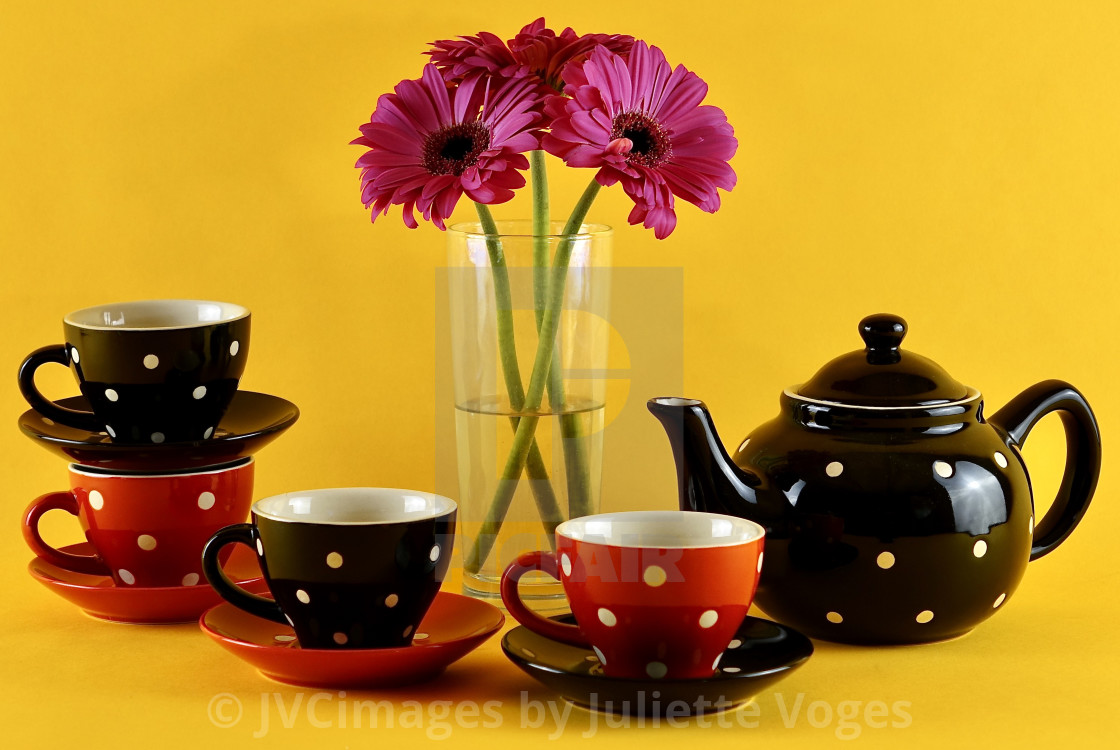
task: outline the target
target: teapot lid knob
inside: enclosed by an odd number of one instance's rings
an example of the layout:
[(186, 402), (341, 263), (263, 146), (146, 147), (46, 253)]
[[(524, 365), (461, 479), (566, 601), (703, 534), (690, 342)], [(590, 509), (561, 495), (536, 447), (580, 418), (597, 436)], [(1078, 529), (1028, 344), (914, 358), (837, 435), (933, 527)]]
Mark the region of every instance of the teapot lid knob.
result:
[(976, 393), (951, 377), (947, 372), (933, 361), (910, 350), (902, 351), (900, 347), (909, 327), (900, 316), (883, 313), (869, 316), (860, 321), (858, 329), (866, 347), (843, 354), (827, 363), (808, 381), (792, 390), (793, 395), (809, 400), (837, 405), (880, 408), (923, 407), (960, 401)]
[(901, 357), (898, 350), (907, 331), (906, 321), (898, 315), (884, 313), (866, 316), (859, 324), (859, 332), (867, 347), (867, 361), (871, 364), (891, 364), (899, 362)]

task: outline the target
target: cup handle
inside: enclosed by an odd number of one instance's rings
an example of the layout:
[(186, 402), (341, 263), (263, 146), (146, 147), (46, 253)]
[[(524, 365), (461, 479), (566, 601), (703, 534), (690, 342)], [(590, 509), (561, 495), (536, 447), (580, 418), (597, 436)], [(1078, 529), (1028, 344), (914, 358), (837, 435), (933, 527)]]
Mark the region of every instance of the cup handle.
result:
[(1058, 494), (1047, 513), (1036, 524), (1030, 560), (1035, 560), (1050, 552), (1069, 536), (1085, 514), (1095, 491), (1101, 467), (1101, 439), (1098, 425), (1091, 409), (1084, 396), (1068, 383), (1058, 380), (1050, 380), (1036, 384), (1019, 395), (990, 417), (988, 421), (1004, 433), (1009, 446), (1017, 448), (1022, 446), (1031, 430), (1041, 418), (1053, 412), (1058, 412), (1064, 424), (1067, 443), (1066, 465)]
[(35, 372), (42, 364), (51, 363), (68, 365), (69, 359), (66, 345), (51, 345), (35, 350), (24, 360), (19, 369), (18, 380), (20, 391), (29, 405), (41, 415), (61, 424), (90, 432), (97, 432), (105, 429), (93, 413), (65, 408), (46, 398), (38, 390), (34, 381)]
[(67, 490), (44, 494), (33, 501), (25, 511), (22, 529), (24, 540), (34, 553), (56, 567), (75, 572), (96, 575), (111, 575), (108, 567), (98, 556), (77, 555), (61, 551), (48, 545), (42, 538), (38, 527), (41, 516), (51, 510), (63, 510), (76, 517), (80, 514), (77, 498)]
[(253, 615), (282, 624), (290, 624), (279, 606), (274, 600), (251, 593), (233, 583), (222, 568), (218, 557), (222, 548), (231, 543), (241, 543), (255, 549), (258, 542), (255, 527), (251, 524), (236, 524), (219, 529), (205, 544), (202, 554), (202, 566), (205, 577), (218, 594), (229, 603)]
[(560, 579), (556, 556), (548, 552), (536, 551), (522, 554), (506, 568), (502, 575), (500, 586), (501, 599), (510, 613), (521, 625), (534, 632), (547, 638), (583, 648), (591, 648), (591, 644), (582, 634), (577, 626), (559, 622), (544, 617), (530, 610), (519, 597), (518, 582), (525, 574), (536, 571), (541, 571), (558, 580)]

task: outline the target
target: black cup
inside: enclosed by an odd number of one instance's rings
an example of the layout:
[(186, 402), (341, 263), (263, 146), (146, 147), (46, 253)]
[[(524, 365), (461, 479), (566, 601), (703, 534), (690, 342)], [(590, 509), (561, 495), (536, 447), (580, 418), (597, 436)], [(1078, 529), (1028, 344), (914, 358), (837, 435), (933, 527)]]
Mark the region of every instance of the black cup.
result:
[[(106, 432), (114, 442), (149, 443), (200, 441), (210, 438), (235, 393), (247, 359), (250, 328), (250, 311), (231, 303), (190, 300), (153, 300), (102, 305), (77, 311), (64, 317), (65, 344), (40, 348), (26, 358), (19, 370), (19, 386), (27, 402), (42, 416), (61, 424), (91, 432)], [(45, 398), (35, 387), (34, 374), (39, 366), (48, 362), (70, 365), (93, 412), (71, 410)]]
[[(434, 600), (451, 562), (457, 504), (448, 498), (418, 491), (377, 488), (340, 488), (288, 493), (259, 500), (252, 506), (252, 524), (238, 524), (219, 530), (203, 550), (203, 572), (213, 587), (228, 602), (256, 616), (292, 626), (302, 648), (346, 649), (399, 647), (410, 644), (420, 622)], [(222, 570), (218, 559), (221, 548), (236, 541), (255, 548), (273, 599), (257, 596), (234, 585)]]

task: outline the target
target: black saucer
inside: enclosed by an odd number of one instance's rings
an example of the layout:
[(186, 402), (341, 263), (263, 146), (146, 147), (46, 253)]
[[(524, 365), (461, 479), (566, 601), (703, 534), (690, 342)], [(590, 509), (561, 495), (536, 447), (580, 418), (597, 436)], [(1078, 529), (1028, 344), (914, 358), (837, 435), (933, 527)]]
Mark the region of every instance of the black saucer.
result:
[[(19, 427), (24, 434), (54, 454), (74, 463), (126, 473), (131, 471), (148, 473), (209, 467), (251, 456), (278, 437), (298, 419), (299, 411), (294, 404), (276, 396), (246, 391), (238, 391), (211, 438), (202, 441), (153, 444), (114, 443), (106, 433), (95, 433), (54, 423), (33, 410), (26, 411), (19, 417)], [(83, 396), (57, 400), (59, 405), (69, 408), (89, 411), (88, 403)]]
[[(525, 672), (576, 705), (592, 710), (629, 715), (664, 715), (671, 710), (679, 716), (685, 703), (689, 715), (729, 709), (745, 703), (804, 663), (813, 654), (813, 645), (806, 636), (781, 624), (748, 616), (737, 632), (735, 639), (720, 659), (718, 671), (710, 678), (687, 680), (626, 679), (605, 676), (593, 651), (551, 640), (520, 626), (507, 633), (501, 644), (506, 655)], [(568, 614), (552, 618), (574, 624), (574, 618)]]

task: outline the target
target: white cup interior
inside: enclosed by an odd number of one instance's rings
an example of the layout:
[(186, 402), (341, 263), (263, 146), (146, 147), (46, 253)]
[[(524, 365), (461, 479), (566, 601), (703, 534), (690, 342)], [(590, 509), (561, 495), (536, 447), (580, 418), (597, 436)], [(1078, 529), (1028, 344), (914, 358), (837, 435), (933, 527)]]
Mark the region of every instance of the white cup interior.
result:
[(745, 519), (719, 514), (676, 511), (632, 511), (586, 516), (566, 521), (556, 528), (557, 535), (575, 540), (631, 548), (671, 548), (676, 549), (733, 546), (754, 541), (766, 535), (763, 527)]
[(236, 320), (249, 315), (249, 309), (233, 303), (197, 300), (179, 300), (165, 299), (105, 304), (79, 310), (66, 316), (65, 322), (81, 328), (123, 330), (146, 330), (197, 327)]
[(380, 524), (415, 521), (442, 516), (456, 509), (456, 503), (449, 498), (419, 491), (384, 488), (333, 488), (286, 493), (262, 499), (253, 504), (253, 510), (257, 515), (278, 521), (341, 525), (357, 525)]

